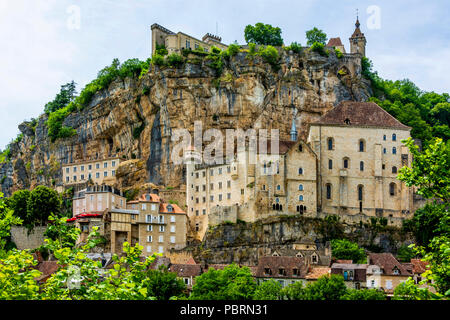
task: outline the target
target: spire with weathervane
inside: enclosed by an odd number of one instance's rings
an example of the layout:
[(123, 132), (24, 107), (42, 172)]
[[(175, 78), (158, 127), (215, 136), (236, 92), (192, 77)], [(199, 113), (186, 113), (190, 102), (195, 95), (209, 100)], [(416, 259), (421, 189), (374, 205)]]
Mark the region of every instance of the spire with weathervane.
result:
[(356, 28), (353, 34), (350, 39), (350, 43), (351, 51), (349, 51), (353, 54), (360, 54), (364, 57), (367, 55), (365, 54), (366, 48), (366, 44), (367, 42), (363, 32), (361, 32), (360, 28), (359, 15), (357, 10), (357, 18), (355, 26)]

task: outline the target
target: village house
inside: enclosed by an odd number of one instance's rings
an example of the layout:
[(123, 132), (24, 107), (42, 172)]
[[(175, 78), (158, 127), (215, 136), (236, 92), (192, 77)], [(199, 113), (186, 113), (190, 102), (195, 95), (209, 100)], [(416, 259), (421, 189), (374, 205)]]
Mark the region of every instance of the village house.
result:
[(167, 203), (156, 194), (144, 194), (136, 200), (130, 201), (127, 204), (128, 210), (138, 211), (138, 214), (134, 216), (131, 222), (133, 231), (133, 243), (138, 243), (144, 247), (144, 255), (149, 256), (155, 253), (165, 254), (169, 249), (181, 249), (186, 246), (187, 232), (187, 214), (176, 204)]
[(293, 283), (300, 281), (304, 283), (306, 282), (305, 277), (308, 271), (308, 267), (303, 258), (295, 257), (267, 256), (269, 257), (262, 257), (259, 259), (255, 274), (255, 278), (258, 284), (271, 279), (280, 283), (283, 288)]
[(342, 275), (344, 279), (346, 286), (350, 289), (360, 289), (366, 287), (366, 280), (367, 282), (366, 276), (368, 264), (353, 264), (350, 260), (350, 263), (343, 263), (339, 261), (337, 263), (333, 263), (331, 267), (331, 274)]
[(395, 289), (399, 284), (405, 282), (408, 278), (413, 277), (413, 274), (406, 269), (404, 265), (397, 260), (391, 253), (372, 253), (368, 255), (367, 281), (367, 288), (372, 289), (372, 288), (381, 289), (389, 296), (392, 296)]

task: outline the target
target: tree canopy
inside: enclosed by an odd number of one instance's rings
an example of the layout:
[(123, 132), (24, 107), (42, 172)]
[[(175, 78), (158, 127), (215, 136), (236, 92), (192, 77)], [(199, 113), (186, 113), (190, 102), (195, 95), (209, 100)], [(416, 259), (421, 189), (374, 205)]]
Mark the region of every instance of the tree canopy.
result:
[(331, 241), (332, 254), (334, 258), (342, 260), (351, 260), (355, 263), (365, 263), (366, 259), (366, 255), (364, 249), (359, 248), (358, 244), (345, 239), (340, 240), (336, 239)]
[(314, 27), (314, 28), (308, 31), (306, 31), (307, 44), (308, 46), (312, 46), (313, 44), (318, 43), (324, 45), (326, 45), (327, 39), (327, 35), (321, 30), (316, 27)]
[(258, 23), (254, 25), (256, 26), (247, 25), (244, 32), (245, 36), (246, 43), (254, 43), (260, 45), (283, 46), (283, 40), (281, 36), (282, 30), (278, 27), (274, 27), (269, 24)]

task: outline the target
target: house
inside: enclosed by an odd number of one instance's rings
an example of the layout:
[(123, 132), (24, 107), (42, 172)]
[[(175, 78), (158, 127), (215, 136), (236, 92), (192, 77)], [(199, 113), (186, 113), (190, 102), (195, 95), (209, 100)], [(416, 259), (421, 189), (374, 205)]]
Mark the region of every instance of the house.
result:
[(255, 274), (256, 281), (259, 283), (272, 279), (280, 283), (283, 288), (293, 283), (301, 281), (301, 282), (306, 283), (305, 278), (308, 269), (304, 258), (297, 257), (277, 256), (267, 256), (259, 259)]
[(425, 284), (421, 284), (420, 282), (424, 280), (425, 280), (422, 275), (424, 273), (428, 270), (429, 270), (429, 263), (420, 259), (411, 259), (410, 263), (403, 263), (408, 272), (412, 273), (413, 275), (412, 277), (415, 283), (421, 287), (422, 287), (426, 288), (432, 292), (436, 292), (435, 288), (430, 285), (429, 281)]
[(348, 263), (341, 263), (334, 263), (331, 267), (331, 274), (342, 275), (344, 279), (346, 286), (350, 289), (360, 289), (366, 286), (366, 280), (367, 282), (366, 276), (368, 264), (353, 264), (352, 262)]
[(201, 265), (197, 264), (171, 264), (168, 269), (168, 271), (176, 273), (178, 277), (179, 278), (183, 279), (184, 282), (188, 289), (188, 290), (192, 290), (192, 288), (195, 283), (195, 279), (196, 277), (201, 275), (202, 273), (202, 269)]
[(383, 289), (387, 295), (392, 295), (394, 290), (400, 283), (405, 282), (408, 278), (413, 277), (412, 272), (409, 272), (405, 266), (401, 263), (390, 253), (372, 253), (368, 256), (367, 283), (367, 289), (376, 288)]

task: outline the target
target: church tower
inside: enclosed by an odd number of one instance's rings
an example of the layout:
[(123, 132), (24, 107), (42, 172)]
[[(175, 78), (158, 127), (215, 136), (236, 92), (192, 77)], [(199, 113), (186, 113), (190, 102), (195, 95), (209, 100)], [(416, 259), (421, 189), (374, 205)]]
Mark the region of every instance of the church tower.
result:
[(367, 42), (365, 37), (363, 33), (361, 32), (359, 19), (357, 16), (357, 20), (355, 24), (356, 28), (351, 38), (350, 39), (350, 45), (351, 49), (350, 53), (354, 54), (357, 53), (361, 54), (364, 58), (366, 55), (366, 44)]

